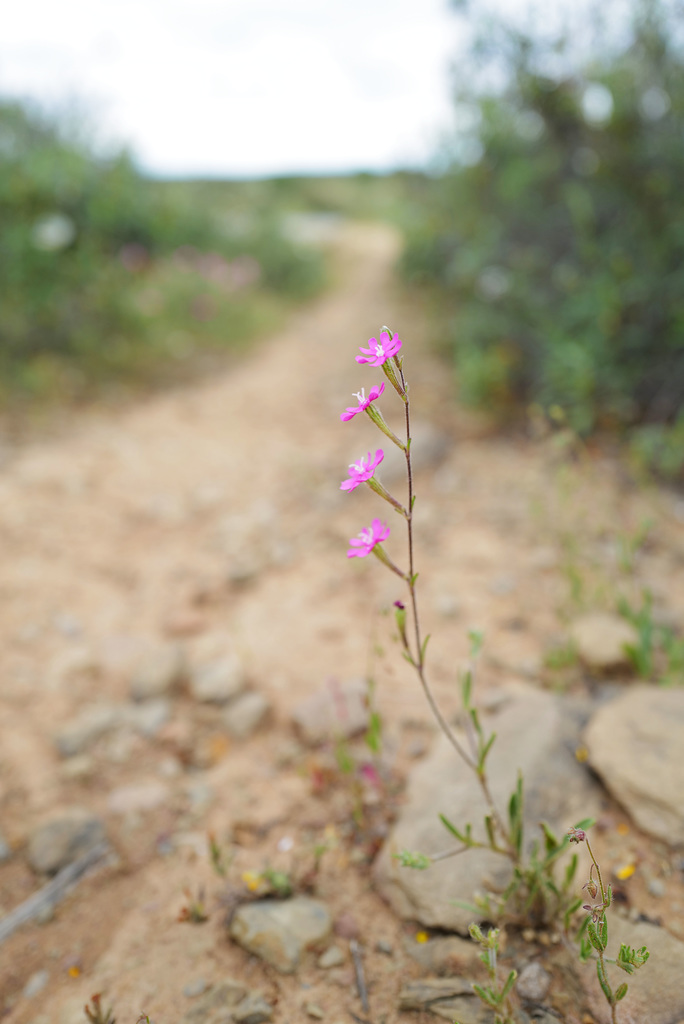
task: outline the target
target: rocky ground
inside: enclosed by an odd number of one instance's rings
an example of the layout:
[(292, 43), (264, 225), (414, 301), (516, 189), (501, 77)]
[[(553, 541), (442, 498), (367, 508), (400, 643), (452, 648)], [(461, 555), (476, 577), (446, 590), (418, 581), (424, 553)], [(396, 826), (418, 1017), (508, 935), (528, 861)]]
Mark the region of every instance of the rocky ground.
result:
[[(339, 231), (335, 288), (226, 375), (151, 399), (132, 409), (83, 414), (56, 437), (8, 450), (0, 474), (0, 601), (0, 1013), (14, 1024), (84, 1023), (83, 1004), (96, 992), (123, 1024), (145, 1013), (162, 1022), (367, 1021), (490, 1020), (469, 988), (478, 971), (476, 947), (463, 937), (471, 916), (453, 903), (497, 882), (500, 865), (472, 851), (420, 873), (399, 869), (392, 853), (404, 847), (429, 853), (448, 845), (438, 812), (462, 823), (483, 813), (464, 771), (438, 739), (417, 684), (400, 656), (388, 612), (402, 585), (373, 559), (346, 560), (347, 540), (385, 509), (368, 489), (340, 493), (348, 462), (380, 444), (369, 421), (340, 424), (339, 415), (357, 388), (380, 382), (380, 374), (354, 362), (358, 346), (387, 321), (402, 335), (415, 419), (417, 563), (434, 689), (449, 718), (459, 712), (458, 672), (468, 659), (468, 629), (486, 631), (477, 680), (478, 697), (499, 737), (492, 755), (492, 789), (503, 802), (522, 767), (530, 833), (542, 816), (561, 830), (590, 814), (604, 874), (616, 885), (610, 941), (649, 946), (654, 952), (619, 1012), (621, 1023), (677, 1024), (684, 1020), (681, 976), (684, 948), (684, 690), (652, 681), (683, 676), (672, 643), (684, 620), (684, 502), (674, 493), (636, 485), (617, 459), (533, 418), (528, 433), (502, 436), (453, 404), (448, 375), (421, 346), (422, 318), (392, 284), (398, 240), (387, 227), (349, 226)], [(525, 1019), (586, 1024), (610, 1019), (595, 990), (591, 965), (575, 971), (555, 927), (510, 930), (502, 963), (520, 971), (517, 997)], [(362, 738), (369, 716), (369, 701), (382, 716), (381, 751), (374, 756)], [(387, 455), (380, 476), (389, 488), (403, 489), (401, 463)], [(641, 616), (634, 626), (616, 612), (621, 597)], [(387, 550), (403, 561), (398, 519)], [(398, 407), (387, 394), (381, 404), (399, 428)], [(210, 835), (220, 872), (210, 864)]]

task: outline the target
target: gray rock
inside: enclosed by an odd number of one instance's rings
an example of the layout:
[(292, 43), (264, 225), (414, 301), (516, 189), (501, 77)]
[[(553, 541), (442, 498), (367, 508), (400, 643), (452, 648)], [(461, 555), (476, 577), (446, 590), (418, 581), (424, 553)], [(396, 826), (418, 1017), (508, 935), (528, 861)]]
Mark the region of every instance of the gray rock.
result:
[(598, 772), (608, 788), (640, 828), (674, 846), (684, 843), (684, 708), (684, 689), (662, 689), (644, 685), (631, 688), (616, 699), (600, 707), (589, 723), (585, 735), (591, 766)]
[(64, 757), (70, 757), (84, 752), (89, 746), (106, 733), (110, 731), (122, 722), (125, 716), (123, 706), (109, 705), (95, 705), (84, 710), (72, 720), (55, 735), (54, 741), (60, 754)]
[(182, 1018), (183, 1024), (227, 1024), (232, 1018), (232, 1011), (242, 1003), (249, 994), (246, 985), (230, 978), (213, 987), (198, 999), (191, 1009), (186, 1012)]
[(43, 969), (36, 972), (31, 975), (23, 990), (23, 996), (27, 999), (31, 999), (40, 993), (45, 987), (49, 980), (49, 972)]
[(146, 737), (151, 738), (155, 737), (170, 718), (171, 708), (169, 701), (164, 698), (146, 700), (143, 704), (128, 706), (122, 713), (125, 722), (137, 732)]
[[(664, 930), (648, 923), (634, 923), (608, 916), (608, 955), (614, 957), (623, 942), (636, 949), (645, 945), (650, 953), (650, 960), (631, 976), (608, 966), (608, 982), (615, 988), (624, 981), (630, 986), (625, 1001), (620, 1003), (619, 1018), (621, 1024), (679, 1024), (684, 1018), (684, 988), (681, 984), (682, 965), (684, 961), (684, 944)], [(595, 967), (591, 962), (583, 966), (577, 965), (581, 981), (590, 999), (590, 1006), (597, 1020), (602, 1020), (606, 1012), (606, 1001), (599, 987)]]
[(316, 745), (337, 737), (348, 738), (365, 730), (368, 724), (367, 688), (363, 680), (352, 680), (340, 683), (336, 680), (330, 680), (325, 686), (315, 693), (297, 703), (292, 711), (291, 718), (302, 739), (309, 744)]
[(547, 994), (552, 980), (551, 976), (537, 960), (525, 966), (520, 973), (516, 983), (516, 991), (521, 998), (532, 1002), (542, 1002)]
[(261, 1024), (272, 1019), (273, 1015), (273, 1007), (266, 1001), (262, 995), (257, 992), (254, 992), (247, 995), (243, 1001), (232, 1011), (232, 1018), (239, 1024)]
[(576, 646), (579, 657), (591, 669), (605, 672), (629, 667), (630, 662), (625, 650), (626, 645), (638, 645), (639, 639), (637, 629), (621, 617), (610, 613), (594, 612), (578, 618), (572, 625), (570, 631), (571, 640)]
[(270, 707), (268, 700), (259, 692), (251, 691), (239, 696), (228, 705), (223, 714), (223, 722), (229, 734), (236, 739), (245, 739), (253, 734), (268, 714)]
[(429, 939), (426, 943), (419, 943), (412, 939), (405, 939), (404, 949), (413, 960), (418, 963), (426, 974), (451, 977), (456, 976), (470, 977), (474, 970), (479, 974), (479, 965), (480, 947), (470, 940), (457, 936), (446, 936)]
[(142, 652), (133, 668), (129, 690), (132, 700), (140, 701), (169, 696), (177, 689), (182, 679), (184, 667), (181, 649), (177, 644), (161, 642), (147, 646)]
[[(487, 809), (473, 772), (461, 761), (444, 737), (440, 737), (432, 754), (414, 767), (408, 786), (406, 803), (374, 867), (378, 888), (400, 916), (465, 935), (475, 914), (456, 905), (456, 901), (472, 902), (474, 892), (502, 892), (511, 876), (508, 859), (486, 850), (469, 850), (459, 855), (457, 861), (443, 860), (422, 871), (401, 868), (391, 854), (405, 849), (430, 855), (456, 844), (437, 817), (443, 812), (459, 828), (471, 823), (474, 837), (485, 840), (483, 819)], [(539, 838), (538, 822), (545, 819), (560, 836), (574, 822), (599, 813), (598, 788), (573, 755), (578, 739), (572, 733), (573, 723), (560, 701), (551, 695), (521, 684), (510, 688), (510, 698), (490, 714), (482, 717), (487, 732), (496, 731), (497, 737), (488, 760), (490, 790), (496, 804), (504, 813), (519, 770), (525, 780), (525, 835), (528, 845)]]
[(190, 691), (193, 697), (199, 701), (210, 703), (226, 703), (238, 695), (245, 689), (247, 681), (245, 671), (240, 658), (235, 654), (226, 654), (220, 658), (200, 665), (192, 670), (190, 676)]
[(54, 874), (105, 839), (105, 830), (103, 822), (90, 812), (79, 808), (72, 808), (53, 815), (39, 823), (33, 830), (29, 838), (27, 858), (32, 869), (39, 873)]
[(343, 950), (338, 946), (333, 944), (317, 959), (317, 966), (323, 969), (328, 969), (340, 966), (345, 962), (346, 958)]
[(235, 912), (230, 927), (231, 937), (246, 950), (260, 957), (284, 974), (293, 973), (299, 964), (305, 950), (312, 949), (325, 940), (331, 931), (332, 920), (326, 906), (319, 901), (304, 897), (297, 897), (290, 900), (264, 900), (242, 905)]
[(461, 978), (448, 979), (442, 978), (425, 978), (417, 981), (408, 982), (400, 991), (398, 1007), (400, 1011), (426, 1011), (452, 1022), (456, 1020), (461, 1024), (493, 1024), (493, 1013), (485, 1007), (475, 995), (469, 982)]

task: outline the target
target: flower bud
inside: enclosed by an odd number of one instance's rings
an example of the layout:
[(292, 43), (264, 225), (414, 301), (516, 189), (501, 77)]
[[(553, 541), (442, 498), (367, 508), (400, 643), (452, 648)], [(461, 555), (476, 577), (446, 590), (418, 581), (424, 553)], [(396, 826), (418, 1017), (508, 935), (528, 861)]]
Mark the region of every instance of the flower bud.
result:
[(568, 830), (567, 834), (571, 843), (578, 843), (582, 842), (586, 840), (586, 832), (582, 829), (573, 827)]

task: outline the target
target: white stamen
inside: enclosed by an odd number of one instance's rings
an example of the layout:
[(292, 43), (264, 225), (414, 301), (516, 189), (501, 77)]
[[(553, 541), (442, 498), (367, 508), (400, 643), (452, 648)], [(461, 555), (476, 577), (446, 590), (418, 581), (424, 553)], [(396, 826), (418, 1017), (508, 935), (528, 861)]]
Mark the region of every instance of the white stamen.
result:
[(356, 397), (359, 403), (362, 404), (366, 401), (365, 396), (365, 388), (361, 388), (360, 392), (353, 393), (353, 397)]

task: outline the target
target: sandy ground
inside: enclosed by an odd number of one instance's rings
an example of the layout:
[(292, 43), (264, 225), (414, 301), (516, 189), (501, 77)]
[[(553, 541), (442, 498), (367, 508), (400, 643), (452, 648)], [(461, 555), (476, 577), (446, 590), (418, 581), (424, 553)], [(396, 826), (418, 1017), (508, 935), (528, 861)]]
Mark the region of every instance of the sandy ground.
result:
[[(29, 832), (50, 811), (78, 804), (103, 816), (118, 860), (81, 883), (46, 924), (25, 926), (0, 948), (0, 1011), (14, 1024), (70, 1024), (93, 991), (105, 992), (120, 1022), (133, 1022), (143, 1009), (159, 1023), (180, 1020), (192, 1002), (182, 991), (192, 980), (238, 976), (278, 1001), (277, 1021), (304, 1020), (304, 1003), (319, 1003), (331, 1023), (360, 1011), (348, 967), (333, 981), (310, 962), (293, 978), (280, 977), (227, 941), (220, 884), (203, 855), (207, 831), (236, 840), (236, 870), (259, 869), (268, 861), (287, 867), (329, 827), (343, 837), (351, 803), (342, 785), (316, 792), (317, 754), (296, 749), (288, 714), (295, 703), (329, 681), (374, 675), (388, 758), (400, 774), (431, 740), (430, 718), (408, 668), (399, 657), (386, 610), (401, 593), (401, 584), (372, 559), (347, 561), (347, 540), (385, 509), (366, 488), (347, 496), (338, 490), (349, 462), (380, 443), (368, 420), (341, 424), (338, 416), (357, 388), (379, 382), (381, 373), (355, 364), (356, 349), (386, 321), (403, 336), (414, 414), (425, 436), (426, 463), (417, 472), (417, 545), (425, 623), (432, 633), (431, 662), (436, 691), (449, 713), (458, 707), (457, 669), (467, 654), (467, 629), (480, 626), (488, 635), (481, 684), (485, 691), (513, 679), (583, 689), (577, 675), (549, 677), (542, 664), (548, 647), (563, 640), (573, 573), (583, 580), (585, 602), (611, 605), (620, 537), (630, 537), (647, 515), (654, 524), (637, 572), (622, 582), (634, 591), (646, 584), (674, 618), (684, 612), (681, 566), (684, 550), (681, 500), (671, 493), (636, 490), (614, 461), (594, 451), (563, 458), (550, 440), (498, 437), (484, 421), (454, 407), (449, 376), (421, 345), (422, 319), (392, 283), (399, 239), (385, 226), (349, 226), (340, 231), (336, 286), (229, 372), (120, 411), (85, 414), (57, 439), (35, 442), (14, 453), (0, 472), (0, 828), (16, 853), (0, 870), (0, 911), (8, 912), (39, 886), (21, 852)], [(139, 638), (174, 637), (190, 651), (210, 636), (227, 637), (246, 663), (252, 683), (274, 703), (270, 725), (242, 744), (225, 739), (215, 712), (180, 695), (160, 736), (95, 747), (94, 770), (82, 779), (66, 778), (51, 737), (92, 702), (127, 699), (126, 653)], [(367, 867), (342, 842), (325, 860), (319, 891), (336, 915), (353, 913), (366, 949), (373, 1020), (394, 1020), (399, 978), (413, 971), (400, 944), (416, 927), (399, 923), (373, 891)], [(147, 813), (115, 817), (107, 798), (117, 786), (163, 779), (170, 798)], [(202, 925), (176, 923), (185, 887), (206, 887), (210, 919)], [(21, 995), (26, 982), (39, 969), (50, 972), (45, 988), (30, 1000)], [(177, 770), (179, 748), (206, 751)], [(403, 560), (397, 517), (388, 550)], [(401, 411), (389, 395), (383, 405), (392, 423)], [(393, 958), (374, 951), (380, 938), (395, 946)], [(289, 855), (276, 851), (284, 836), (297, 840)], [(405, 485), (389, 472), (382, 479), (398, 489)], [(170, 854), (163, 840), (181, 836)]]

